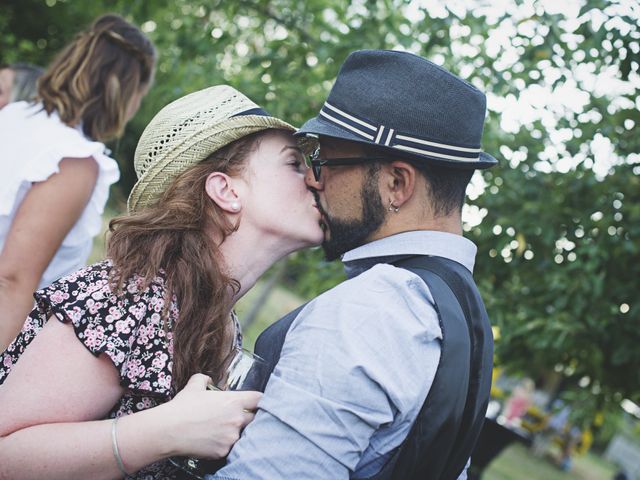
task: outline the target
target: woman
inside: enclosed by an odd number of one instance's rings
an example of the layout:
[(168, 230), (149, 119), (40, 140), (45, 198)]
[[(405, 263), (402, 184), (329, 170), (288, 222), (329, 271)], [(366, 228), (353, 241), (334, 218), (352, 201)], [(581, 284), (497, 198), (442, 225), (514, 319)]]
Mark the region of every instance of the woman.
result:
[(0, 66), (0, 109), (9, 103), (20, 101), (32, 101), (36, 95), (37, 80), (43, 74), (43, 69), (39, 67), (25, 63), (17, 63), (13, 64)]
[(0, 195), (0, 330), (0, 351), (4, 349), (20, 330), (26, 316), (33, 307), (33, 291), (84, 265), (91, 250), (93, 237), (101, 230), (101, 217), (110, 187), (119, 177), (118, 165), (107, 153), (103, 142), (120, 136), (126, 124), (136, 112), (152, 81), (155, 61), (155, 52), (152, 44), (138, 28), (115, 15), (106, 15), (97, 19), (89, 29), (79, 34), (58, 56), (40, 79), (38, 90), (40, 101), (34, 104), (23, 102), (10, 103), (0, 110), (0, 169), (2, 180)]
[(107, 260), (83, 269), (36, 293), (37, 308), (31, 313), (20, 335), (0, 359), (0, 446), (0, 478), (113, 478), (126, 473), (132, 478), (173, 478), (177, 469), (166, 458), (175, 455), (217, 458), (225, 456), (242, 427), (251, 420), (260, 393), (206, 391), (206, 383), (220, 377), (222, 361), (241, 338), (232, 310), (234, 304), (274, 262), (293, 251), (322, 242), (319, 211), (304, 181), (305, 165), (289, 124), (268, 115), (242, 94), (227, 86), (217, 86), (183, 97), (162, 109), (145, 130), (136, 150), (135, 163), (139, 179), (129, 198), (129, 215), (112, 220)]

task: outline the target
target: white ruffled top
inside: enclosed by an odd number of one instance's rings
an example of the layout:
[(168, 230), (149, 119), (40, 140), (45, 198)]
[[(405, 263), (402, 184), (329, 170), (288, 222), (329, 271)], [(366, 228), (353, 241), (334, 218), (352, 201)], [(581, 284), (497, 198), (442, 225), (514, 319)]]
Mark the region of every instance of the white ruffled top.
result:
[(108, 196), (110, 186), (119, 179), (119, 169), (116, 161), (108, 156), (108, 151), (103, 143), (90, 140), (85, 136), (80, 128), (73, 128), (63, 124), (56, 113), (48, 115), (39, 103), (16, 102), (9, 104), (0, 110), (0, 251), (3, 246), (18, 208), (34, 182), (44, 181), (59, 170), (59, 163), (64, 157), (77, 158), (93, 157), (99, 166), (98, 178), (90, 199), (81, 215), (66, 236), (44, 273), (38, 288), (42, 288), (59, 278), (85, 265), (92, 248), (93, 237), (101, 231), (102, 225), (101, 219)]

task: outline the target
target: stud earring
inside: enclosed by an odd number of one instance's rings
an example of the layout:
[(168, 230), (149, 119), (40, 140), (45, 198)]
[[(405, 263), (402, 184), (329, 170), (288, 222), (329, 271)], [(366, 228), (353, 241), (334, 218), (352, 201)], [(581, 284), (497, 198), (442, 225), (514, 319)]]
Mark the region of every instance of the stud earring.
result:
[(388, 209), (389, 211), (393, 211), (394, 213), (398, 213), (399, 211), (399, 207), (394, 206), (392, 200), (390, 200)]
[(237, 212), (238, 211), (240, 210), (240, 204), (237, 202), (232, 202), (230, 206), (232, 210)]

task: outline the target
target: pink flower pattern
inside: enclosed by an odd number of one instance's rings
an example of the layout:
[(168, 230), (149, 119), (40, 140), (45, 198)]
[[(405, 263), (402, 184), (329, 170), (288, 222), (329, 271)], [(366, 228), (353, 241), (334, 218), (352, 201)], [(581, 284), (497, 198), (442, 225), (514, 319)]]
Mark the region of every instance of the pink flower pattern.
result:
[[(105, 418), (114, 418), (154, 407), (171, 399), (175, 394), (172, 383), (173, 326), (178, 319), (179, 311), (176, 297), (172, 299), (168, 311), (168, 318), (163, 320), (161, 316), (164, 306), (165, 285), (163, 275), (158, 276), (143, 290), (143, 278), (136, 276), (126, 283), (123, 294), (117, 296), (110, 288), (109, 276), (112, 266), (108, 259), (72, 273), (34, 294), (36, 306), (24, 323), (21, 333), (0, 357), (0, 386), (23, 352), (52, 315), (62, 322), (72, 322), (77, 337), (90, 352), (96, 356), (104, 353), (109, 357), (120, 373), (120, 384), (127, 389), (124, 394)], [(128, 478), (149, 480), (179, 478), (179, 470), (167, 461), (161, 461), (146, 467)], [(238, 321), (234, 315), (236, 334), (236, 343), (240, 345), (242, 340)]]

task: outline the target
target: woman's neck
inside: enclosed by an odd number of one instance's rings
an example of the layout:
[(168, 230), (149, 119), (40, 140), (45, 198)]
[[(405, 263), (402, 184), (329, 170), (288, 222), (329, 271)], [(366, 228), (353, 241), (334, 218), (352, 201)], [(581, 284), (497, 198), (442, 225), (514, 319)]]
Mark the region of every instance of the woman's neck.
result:
[(233, 303), (240, 299), (247, 291), (253, 287), (260, 276), (276, 262), (296, 249), (291, 246), (286, 246), (281, 238), (271, 238), (267, 236), (243, 231), (241, 229), (228, 236), (220, 246), (220, 252), (224, 260), (227, 274), (240, 283), (240, 290), (233, 296)]

